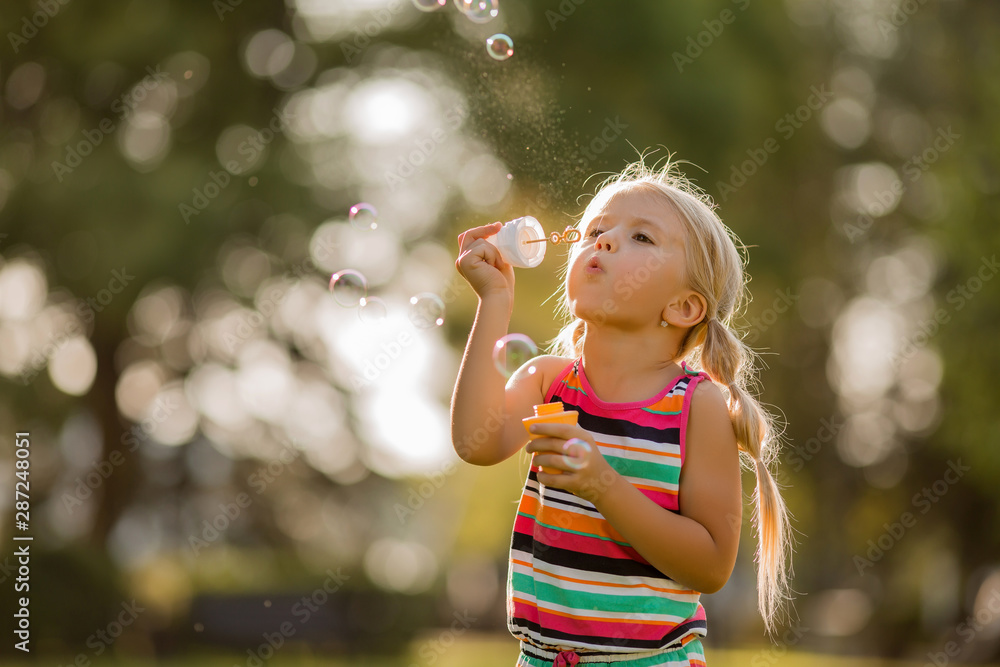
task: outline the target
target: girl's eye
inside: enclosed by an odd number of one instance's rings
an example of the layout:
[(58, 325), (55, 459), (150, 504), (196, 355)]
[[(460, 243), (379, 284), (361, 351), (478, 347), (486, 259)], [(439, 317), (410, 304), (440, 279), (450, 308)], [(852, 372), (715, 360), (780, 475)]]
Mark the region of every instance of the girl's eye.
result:
[[(632, 237), (645, 243), (652, 243), (652, 239), (643, 233), (637, 233)], [(594, 237), (604, 232), (602, 230), (595, 228), (588, 233), (588, 237)]]

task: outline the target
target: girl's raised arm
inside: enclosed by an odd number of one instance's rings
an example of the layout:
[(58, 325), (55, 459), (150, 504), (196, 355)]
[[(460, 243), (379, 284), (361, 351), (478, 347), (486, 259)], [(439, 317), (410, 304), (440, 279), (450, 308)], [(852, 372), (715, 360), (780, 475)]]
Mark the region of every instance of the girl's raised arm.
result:
[(533, 414), (533, 406), (542, 403), (549, 383), (567, 363), (562, 357), (546, 355), (532, 359), (515, 372), (507, 382), (494, 366), (493, 351), (496, 342), (507, 334), (513, 301), (514, 274), (511, 265), (504, 261), (496, 247), (483, 239), (499, 230), (500, 222), (485, 226), (471, 229), (459, 236), (460, 255), (456, 263), (457, 268), (479, 295), (477, 314), (463, 357), (451, 402), (451, 431), (453, 446), (460, 457), (467, 462), (478, 465), (493, 465), (509, 458), (526, 444), (529, 436), (520, 420)]

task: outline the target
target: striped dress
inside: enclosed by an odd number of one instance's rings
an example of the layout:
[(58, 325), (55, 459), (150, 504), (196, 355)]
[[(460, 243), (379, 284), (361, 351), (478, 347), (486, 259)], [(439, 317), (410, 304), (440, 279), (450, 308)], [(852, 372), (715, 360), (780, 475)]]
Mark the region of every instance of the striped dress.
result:
[[(592, 660), (622, 658), (680, 646), (706, 635), (706, 619), (699, 592), (672, 580), (648, 563), (604, 518), (591, 503), (569, 492), (538, 484), (538, 467), (532, 464), (522, 491), (513, 530), (507, 586), (507, 627), (528, 655), (536, 648), (540, 659), (551, 651), (571, 650)], [(678, 513), (678, 493), (689, 408), (695, 385), (709, 377), (682, 364), (683, 373), (651, 399), (629, 403), (608, 403), (599, 399), (589, 385), (579, 357), (561, 372), (547, 392), (545, 402), (562, 401), (565, 409), (579, 412), (578, 425), (591, 434), (608, 463), (659, 506)]]

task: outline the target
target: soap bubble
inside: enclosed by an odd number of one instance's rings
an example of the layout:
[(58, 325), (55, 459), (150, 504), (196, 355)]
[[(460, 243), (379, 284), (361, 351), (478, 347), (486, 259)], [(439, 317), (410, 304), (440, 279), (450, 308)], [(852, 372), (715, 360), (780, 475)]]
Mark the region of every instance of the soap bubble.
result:
[(409, 318), (412, 323), (419, 328), (429, 329), (443, 324), (445, 308), (444, 302), (436, 295), (432, 293), (420, 293), (410, 298), (411, 308)]
[(376, 209), (373, 205), (363, 202), (351, 206), (349, 214), (349, 220), (355, 228), (366, 231), (375, 229), (377, 226), (377, 220), (378, 214)]
[(329, 284), (329, 288), (338, 304), (344, 307), (357, 307), (367, 295), (368, 286), (367, 281), (362, 274), (355, 270), (347, 269), (333, 274)]
[(387, 306), (383, 300), (377, 297), (365, 297), (360, 300), (359, 316), (361, 320), (367, 324), (377, 324), (382, 322), (386, 319), (388, 312)]
[(505, 34), (499, 33), (488, 38), (486, 42), (488, 54), (494, 59), (500, 61), (506, 60), (513, 55), (513, 42), (511, 38)]
[(529, 360), (539, 355), (537, 345), (527, 336), (515, 333), (506, 335), (498, 340), (494, 347), (493, 354), (494, 365), (505, 378), (509, 378), (523, 365)]
[(573, 470), (581, 470), (589, 465), (587, 457), (592, 450), (591, 445), (583, 439), (577, 438), (572, 438), (564, 442), (563, 449), (563, 463), (569, 468)]
[(499, 13), (498, 0), (454, 0), (457, 7), (472, 21), (478, 23), (485, 23), (496, 17)]
[(434, 11), (442, 7), (446, 4), (446, 0), (413, 0), (413, 4), (420, 10), (426, 12)]

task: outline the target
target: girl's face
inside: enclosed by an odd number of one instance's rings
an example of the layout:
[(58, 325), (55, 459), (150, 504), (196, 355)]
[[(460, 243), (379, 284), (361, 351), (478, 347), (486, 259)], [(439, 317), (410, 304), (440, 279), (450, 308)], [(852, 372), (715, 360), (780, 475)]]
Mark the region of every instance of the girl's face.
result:
[(625, 328), (658, 327), (668, 304), (689, 292), (685, 276), (684, 230), (673, 209), (660, 194), (643, 187), (630, 187), (616, 192), (586, 212), (579, 226), (583, 238), (571, 250), (566, 281), (567, 294), (572, 315), (591, 322), (613, 322)]

